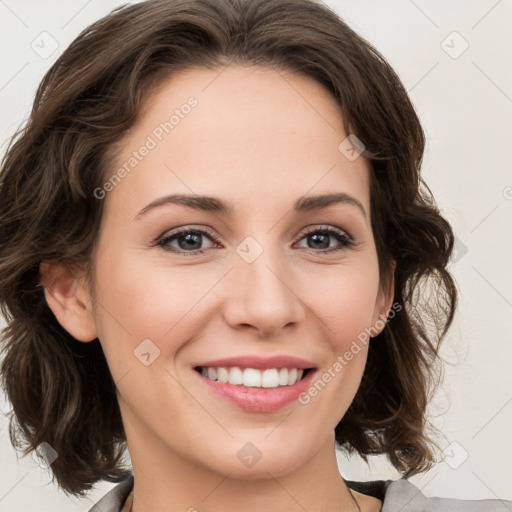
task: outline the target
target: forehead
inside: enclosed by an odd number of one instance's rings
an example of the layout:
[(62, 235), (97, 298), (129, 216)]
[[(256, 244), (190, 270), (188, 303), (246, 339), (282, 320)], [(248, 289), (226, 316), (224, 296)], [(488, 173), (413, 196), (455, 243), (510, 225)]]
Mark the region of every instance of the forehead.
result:
[(340, 151), (339, 146), (348, 137), (343, 128), (341, 111), (336, 101), (322, 85), (309, 77), (264, 67), (229, 66), (212, 70), (194, 69), (179, 72), (160, 84), (147, 100), (136, 123), (118, 145), (114, 166), (109, 169), (110, 177), (123, 167), (126, 171), (106, 197), (109, 208), (123, 209), (130, 218), (151, 200), (169, 193), (204, 194), (221, 197), (239, 206), (268, 208), (267, 202), (292, 204), (299, 196), (333, 192), (345, 192), (355, 196), (369, 209), (368, 166), (363, 156), (351, 161)]

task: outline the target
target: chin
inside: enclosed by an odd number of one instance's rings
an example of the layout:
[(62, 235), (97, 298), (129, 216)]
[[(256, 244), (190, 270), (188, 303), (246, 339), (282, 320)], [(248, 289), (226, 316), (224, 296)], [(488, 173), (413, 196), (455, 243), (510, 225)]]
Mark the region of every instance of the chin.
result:
[[(243, 441), (233, 441), (230, 446), (223, 446), (221, 450), (211, 454), (205, 463), (211, 470), (242, 480), (248, 480), (267, 479), (270, 474), (275, 477), (283, 476), (292, 472), (307, 462), (308, 454), (304, 448), (307, 445), (310, 449), (312, 444), (305, 442), (298, 447), (286, 445), (282, 438), (277, 438), (274, 443), (263, 437), (253, 442), (247, 440), (249, 436), (245, 436)], [(202, 455), (204, 460), (204, 451)]]

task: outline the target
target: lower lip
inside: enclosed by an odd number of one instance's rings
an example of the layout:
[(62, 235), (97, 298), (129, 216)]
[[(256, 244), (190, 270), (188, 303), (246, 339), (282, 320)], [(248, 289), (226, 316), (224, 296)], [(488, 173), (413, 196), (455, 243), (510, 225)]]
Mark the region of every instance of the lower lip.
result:
[(246, 387), (239, 385), (234, 385), (227, 383), (223, 383), (204, 377), (194, 369), (194, 372), (209, 389), (214, 393), (222, 397), (239, 408), (243, 410), (255, 412), (271, 412), (276, 411), (298, 400), (298, 396), (308, 388), (316, 370), (310, 370), (306, 376), (298, 382), (289, 386), (283, 386), (275, 388), (266, 388)]

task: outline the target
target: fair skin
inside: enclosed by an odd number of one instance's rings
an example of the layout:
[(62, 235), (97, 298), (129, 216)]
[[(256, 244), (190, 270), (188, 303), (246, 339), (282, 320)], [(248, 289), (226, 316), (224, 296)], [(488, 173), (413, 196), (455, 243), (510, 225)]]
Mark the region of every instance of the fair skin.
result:
[[(369, 165), (362, 156), (350, 162), (337, 147), (346, 137), (339, 108), (327, 90), (309, 78), (267, 68), (230, 66), (223, 70), (188, 70), (162, 84), (149, 100), (136, 123), (121, 142), (112, 173), (124, 164), (154, 130), (193, 95), (198, 103), (104, 198), (105, 209), (94, 255), (96, 288), (92, 294), (83, 278), (54, 263), (41, 267), (47, 301), (61, 325), (83, 343), (99, 338), (115, 382), (135, 478), (133, 512), (195, 509), (206, 512), (227, 510), (264, 511), (353, 511), (358, 510), (339, 472), (335, 454), (334, 429), (347, 410), (359, 386), (367, 355), (367, 343), (307, 405), (296, 401), (274, 412), (245, 411), (209, 391), (192, 367), (195, 362), (239, 355), (294, 355), (314, 362), (319, 377), (349, 348), (352, 341), (391, 309), (393, 294), (380, 289), (377, 254), (370, 222)], [(136, 219), (138, 213), (155, 199), (177, 193), (213, 196), (233, 204), (232, 214), (213, 213), (171, 203), (151, 209)], [(294, 211), (294, 204), (300, 197), (342, 192), (357, 200), (365, 211), (347, 201), (308, 211)], [(154, 240), (178, 228), (206, 229), (215, 237), (196, 235), (202, 254), (194, 254), (176, 239), (162, 248)], [(333, 235), (324, 239), (331, 253), (319, 253), (320, 247), (304, 232), (328, 227), (350, 235), (357, 245), (345, 248)], [(235, 250), (250, 235), (264, 251), (249, 264)], [(145, 365), (133, 353), (145, 338), (161, 351), (151, 364)], [(250, 441), (263, 456), (249, 468), (236, 453)], [(381, 510), (380, 500), (352, 491), (362, 512)]]

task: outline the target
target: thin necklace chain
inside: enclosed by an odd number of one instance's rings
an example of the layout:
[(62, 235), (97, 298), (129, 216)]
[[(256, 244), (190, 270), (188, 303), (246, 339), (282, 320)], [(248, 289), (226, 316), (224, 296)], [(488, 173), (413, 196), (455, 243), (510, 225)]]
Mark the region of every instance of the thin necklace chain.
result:
[(358, 512), (361, 512), (360, 506), (359, 505), (353, 494), (351, 489), (347, 486), (347, 490), (348, 489), (351, 496), (354, 502), (357, 507)]
[[(350, 488), (347, 485), (347, 489), (348, 489), (353, 501), (357, 507), (358, 512), (362, 512), (361, 511), (360, 507), (353, 494)], [(131, 497), (131, 501), (130, 505), (129, 512), (133, 512), (133, 493), (132, 491)]]

